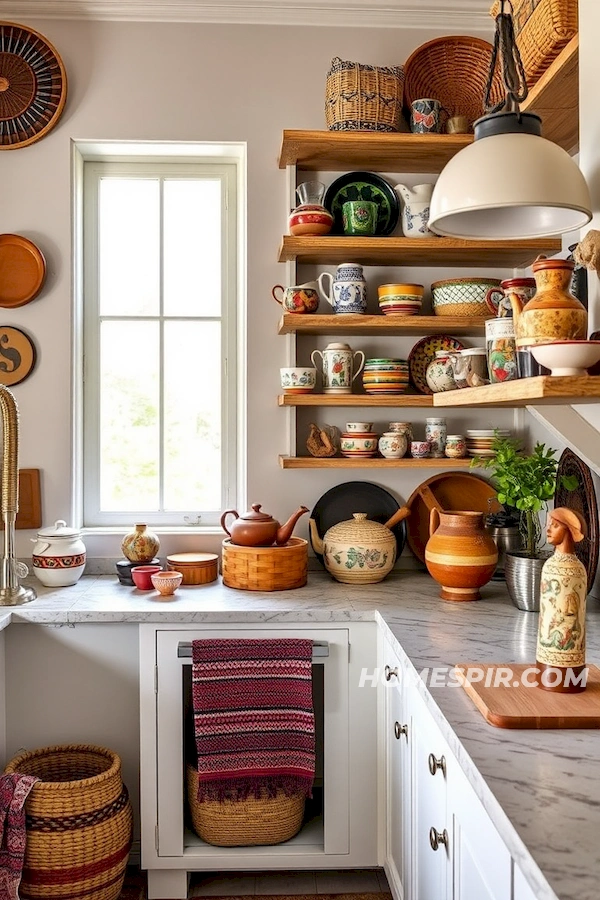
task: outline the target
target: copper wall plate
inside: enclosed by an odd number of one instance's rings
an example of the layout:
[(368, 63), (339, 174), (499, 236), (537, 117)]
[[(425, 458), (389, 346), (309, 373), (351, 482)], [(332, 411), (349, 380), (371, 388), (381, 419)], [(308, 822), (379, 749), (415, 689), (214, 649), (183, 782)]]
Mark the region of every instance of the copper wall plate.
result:
[(26, 146), (42, 138), (55, 126), (63, 111), (67, 93), (67, 81), (65, 68), (56, 50), (44, 36), (32, 29), (10, 22), (0, 22), (0, 149), (13, 149)]
[(46, 272), (46, 263), (43, 255), (36, 245), (24, 237), (14, 234), (0, 234), (0, 307), (7, 308), (14, 308), (22, 306), (28, 303), (38, 295), (44, 283)]
[(0, 326), (0, 383), (10, 387), (25, 380), (34, 368), (36, 360), (36, 352), (34, 344), (28, 336), (20, 330), (9, 326)]

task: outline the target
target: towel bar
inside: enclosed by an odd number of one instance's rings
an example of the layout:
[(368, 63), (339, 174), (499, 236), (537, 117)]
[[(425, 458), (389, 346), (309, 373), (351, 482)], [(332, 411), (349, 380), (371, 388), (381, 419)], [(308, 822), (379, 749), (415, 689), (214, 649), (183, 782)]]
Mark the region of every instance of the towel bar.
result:
[[(327, 657), (329, 656), (329, 646), (328, 642), (318, 641), (313, 641), (313, 659)], [(178, 658), (192, 658), (192, 642), (179, 642), (177, 652)]]

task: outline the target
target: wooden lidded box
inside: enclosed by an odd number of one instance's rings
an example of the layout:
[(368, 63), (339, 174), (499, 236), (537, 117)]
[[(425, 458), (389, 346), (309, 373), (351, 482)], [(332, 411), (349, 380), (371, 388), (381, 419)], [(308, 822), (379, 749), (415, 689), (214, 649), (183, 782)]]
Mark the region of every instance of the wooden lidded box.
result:
[(218, 554), (202, 552), (186, 552), (167, 555), (167, 570), (181, 572), (183, 585), (196, 585), (205, 584), (215, 581), (218, 576), (218, 569), (219, 559)]

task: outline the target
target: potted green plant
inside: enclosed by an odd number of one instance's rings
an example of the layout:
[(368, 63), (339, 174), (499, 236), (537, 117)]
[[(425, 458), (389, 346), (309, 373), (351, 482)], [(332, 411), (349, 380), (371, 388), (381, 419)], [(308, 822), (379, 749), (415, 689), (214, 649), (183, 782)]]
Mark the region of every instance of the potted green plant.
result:
[(547, 509), (548, 501), (553, 499), (558, 483), (568, 490), (574, 490), (578, 485), (576, 476), (558, 476), (557, 451), (537, 441), (532, 452), (528, 454), (521, 451), (518, 440), (496, 435), (492, 444), (493, 456), (485, 459), (474, 457), (472, 465), (490, 469), (492, 473), (492, 482), (498, 493), (498, 500), (508, 509), (515, 510), (518, 514), (523, 542), (523, 551), (507, 551), (505, 565), (505, 574), (508, 590), (512, 600), (520, 609), (535, 610), (539, 608), (539, 586), (542, 566), (548, 555), (541, 550), (542, 532), (539, 515), (542, 509)]

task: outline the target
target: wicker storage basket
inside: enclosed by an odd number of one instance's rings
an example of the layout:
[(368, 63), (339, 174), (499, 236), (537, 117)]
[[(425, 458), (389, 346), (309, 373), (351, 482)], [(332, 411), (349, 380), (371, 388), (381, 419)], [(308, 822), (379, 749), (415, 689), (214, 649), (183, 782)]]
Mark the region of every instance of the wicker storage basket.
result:
[[(528, 86), (533, 86), (565, 46), (578, 32), (578, 0), (512, 0), (514, 25), (516, 41), (524, 67)], [(500, 1), (496, 0), (490, 11), (490, 15), (495, 18), (500, 12)]]
[(328, 129), (336, 131), (355, 131), (360, 130), (384, 132), (396, 132), (400, 130), (402, 107), (404, 71), (402, 66), (380, 67), (345, 61), (336, 56), (332, 61), (326, 82), (325, 116)]
[(230, 539), (224, 539), (222, 546), (222, 568), (223, 584), (229, 587), (245, 590), (266, 591), (285, 590), (304, 586), (307, 582), (308, 562), (308, 541), (293, 536), (286, 544), (280, 546), (260, 547), (249, 547), (233, 544)]
[(242, 846), (278, 844), (290, 839), (299, 831), (303, 820), (305, 799), (301, 794), (288, 796), (280, 790), (274, 798), (248, 798), (244, 800), (208, 800), (198, 801), (198, 775), (193, 766), (188, 765), (186, 772), (188, 801), (194, 830), (203, 841), (218, 846)]
[(130, 851), (132, 835), (132, 812), (126, 788), (121, 781), (121, 759), (111, 750), (91, 745), (64, 745), (48, 747), (24, 753), (12, 758), (4, 772), (34, 775), (41, 779), (32, 789), (26, 802), (26, 846), (23, 875), (19, 891), (22, 900), (114, 900), (120, 896)]
[[(445, 36), (430, 41), (417, 48), (405, 63), (404, 101), (409, 116), (411, 103), (419, 98), (434, 98), (440, 101), (448, 117), (466, 116), (470, 125), (484, 113), (484, 100), (493, 46), (483, 39), (469, 36)], [(498, 102), (504, 97), (500, 74), (495, 70), (491, 96), (492, 103)]]

